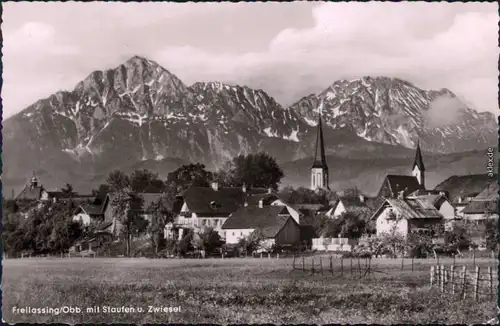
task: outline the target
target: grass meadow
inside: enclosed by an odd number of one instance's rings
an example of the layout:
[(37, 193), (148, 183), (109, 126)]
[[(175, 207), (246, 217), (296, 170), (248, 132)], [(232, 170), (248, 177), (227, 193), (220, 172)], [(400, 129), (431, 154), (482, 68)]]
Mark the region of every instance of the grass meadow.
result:
[[(359, 277), (357, 260), (351, 275), (350, 259), (343, 259), (344, 270), (341, 276), (339, 258), (333, 260), (334, 272), (314, 273), (292, 270), (292, 258), (270, 259), (245, 258), (223, 259), (177, 259), (73, 258), (57, 259), (40, 258), (36, 259), (12, 259), (3, 261), (3, 319), (10, 323), (133, 323), (137, 324), (152, 323), (272, 323), (277, 324), (378, 323), (383, 324), (406, 323), (414, 324), (431, 323), (482, 323), (496, 316), (496, 299), (475, 301), (469, 297), (463, 300), (441, 292), (435, 287), (431, 288), (429, 282), (430, 266), (437, 263), (433, 260), (415, 260), (413, 270), (407, 261), (403, 271), (399, 259), (372, 259), (372, 274)], [(13, 313), (13, 307), (54, 308), (63, 306), (79, 307), (83, 312), (62, 314), (27, 314)], [(143, 312), (103, 313), (103, 306), (143, 308)], [(149, 307), (180, 307), (180, 312), (147, 312)], [(493, 265), (492, 259), (476, 259), (475, 263), (483, 268)], [(100, 306), (100, 312), (86, 312), (87, 307)], [(462, 260), (456, 264), (472, 266), (472, 260)], [(302, 269), (302, 260), (296, 260), (297, 267)], [(324, 266), (329, 265), (328, 258), (324, 256)], [(310, 269), (310, 258), (306, 259), (306, 267)], [(441, 264), (451, 264), (451, 261), (441, 260)]]

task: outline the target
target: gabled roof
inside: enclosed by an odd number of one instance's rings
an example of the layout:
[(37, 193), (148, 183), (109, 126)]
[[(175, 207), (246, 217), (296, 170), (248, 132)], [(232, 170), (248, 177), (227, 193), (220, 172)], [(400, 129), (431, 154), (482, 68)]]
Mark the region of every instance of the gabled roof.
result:
[(470, 202), (469, 203), (462, 211), (463, 214), (484, 214), (489, 213), (494, 214), (498, 214), (498, 200), (492, 200), (484, 201), (474, 200)]
[(274, 201), (279, 199), (279, 198), (276, 194), (270, 193), (272, 194), (267, 193), (265, 194), (248, 194), (246, 197), (246, 201), (250, 206), (254, 206), (259, 205), (259, 201), (262, 200), (264, 205), (268, 205), (272, 203)]
[(408, 194), (416, 190), (424, 188), (419, 183), (417, 178), (413, 176), (403, 175), (387, 175), (386, 180), (388, 181), (389, 187), (391, 191), (394, 195), (398, 195), (399, 192), (405, 190), (405, 193)]
[(497, 182), (493, 182), (490, 184), (476, 196), (473, 200), (474, 201), (478, 200), (482, 201), (486, 200), (490, 201), (499, 199), (499, 185)]
[(23, 189), (18, 195), (15, 200), (39, 200), (41, 197), (42, 191), (44, 190), (43, 186), (29, 187), (31, 186), (27, 185)]
[(274, 238), (290, 218), (296, 224), (291, 215), (290, 215), (286, 206), (265, 206), (261, 208), (257, 206), (240, 207), (236, 212), (232, 213), (221, 228), (226, 230), (231, 229), (256, 229), (258, 228), (262, 230), (266, 238)]
[(417, 143), (415, 159), (413, 164), (412, 169), (417, 165), (420, 171), (425, 171), (425, 165), (424, 167), (421, 151), (419, 141)]
[[(222, 187), (215, 191), (212, 187), (190, 187), (179, 196), (186, 204), (190, 212), (200, 215), (228, 215), (236, 211), (239, 207), (243, 205), (247, 195), (260, 194), (267, 193), (267, 189), (255, 188), (247, 189), (246, 193), (239, 187)], [(177, 203), (176, 208), (180, 207)]]
[(405, 219), (428, 219), (443, 218), (442, 214), (429, 202), (424, 200), (418, 199), (411, 199), (387, 198), (377, 211), (373, 214), (371, 218), (375, 218), (382, 212), (385, 207), (390, 206)]
[(477, 174), (473, 175), (453, 176), (447, 179), (435, 187), (435, 190), (447, 191), (449, 194), (448, 198), (455, 203), (458, 197), (465, 197), (471, 194), (477, 194), (482, 191), (492, 183), (498, 183), (498, 177), (496, 174), (492, 177), (488, 176), (488, 174)]
[(103, 215), (103, 213), (100, 205), (82, 204), (75, 210), (75, 214), (76, 214), (80, 211), (82, 211), (89, 215), (90, 216), (98, 216)]

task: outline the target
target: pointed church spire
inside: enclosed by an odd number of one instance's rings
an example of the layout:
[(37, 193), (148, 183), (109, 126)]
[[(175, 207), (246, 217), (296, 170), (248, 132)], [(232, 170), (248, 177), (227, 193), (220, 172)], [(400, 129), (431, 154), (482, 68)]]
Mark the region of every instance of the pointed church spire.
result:
[(322, 98), (321, 103), (319, 109), (318, 108), (319, 114), (319, 119), (317, 129), (317, 136), (315, 152), (315, 160), (313, 166), (313, 168), (321, 168), (328, 169), (327, 163), (326, 162), (326, 158), (324, 145), (324, 141), (322, 127), (322, 121), (321, 117), (324, 104), (324, 100)]
[(420, 171), (425, 171), (425, 167), (423, 161), (420, 147), (419, 142), (419, 140), (417, 140), (417, 144), (416, 151), (415, 159), (412, 168), (418, 167)]

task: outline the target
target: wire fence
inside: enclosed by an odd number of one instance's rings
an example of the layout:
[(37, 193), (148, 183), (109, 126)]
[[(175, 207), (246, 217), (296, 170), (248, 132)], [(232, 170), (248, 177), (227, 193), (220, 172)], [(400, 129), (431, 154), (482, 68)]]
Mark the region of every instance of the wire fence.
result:
[(453, 295), (453, 296), (457, 295), (464, 299), (470, 295), (474, 300), (478, 300), (485, 298), (492, 300), (497, 297), (498, 291), (498, 278), (492, 267), (482, 268), (479, 266), (475, 266), (472, 270), (468, 270), (466, 266), (458, 266), (452, 265), (450, 266), (440, 265), (431, 266), (430, 273), (430, 282), (431, 286), (438, 286), (441, 292)]

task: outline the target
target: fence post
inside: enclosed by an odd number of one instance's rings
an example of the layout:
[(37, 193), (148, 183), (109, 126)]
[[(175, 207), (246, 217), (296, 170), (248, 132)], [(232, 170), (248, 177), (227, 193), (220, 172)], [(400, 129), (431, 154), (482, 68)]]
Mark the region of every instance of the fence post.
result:
[(357, 258), (358, 262), (358, 267), (359, 275), (361, 278), (361, 269), (360, 262), (360, 258), (359, 257)]
[(454, 252), (453, 257), (453, 265), (457, 264), (456, 263), (456, 255)]
[(413, 273), (414, 269), (414, 258), (412, 255), (411, 262), (411, 270)]
[(293, 255), (293, 260), (292, 267), (294, 271), (295, 269), (295, 252)]
[(491, 266), (489, 267), (488, 268), (488, 278), (489, 286), (490, 300), (494, 299), (493, 298), (493, 283), (492, 270)]
[(478, 291), (479, 285), (480, 267), (478, 266), (477, 265), (475, 269), (474, 282), (474, 299), (477, 300), (478, 300)]
[(476, 266), (475, 263), (475, 255), (476, 257), (475, 252), (475, 247), (473, 250), (473, 266), (475, 267)]
[(372, 261), (371, 255), (368, 260), (368, 275), (372, 274), (371, 273), (371, 259)]
[(279, 259), (279, 253), (277, 253), (277, 259)]
[(263, 253), (261, 251), (260, 256), (261, 260), (263, 257)]
[(436, 252), (437, 264), (439, 267), (439, 256)]
[(350, 259), (350, 266), (351, 272), (351, 276), (353, 276), (353, 265), (352, 256)]
[(315, 273), (314, 268), (314, 258), (312, 258), (312, 267), (311, 272), (312, 270), (312, 275), (314, 275), (314, 271)]
[(332, 276), (334, 274), (333, 269), (333, 263), (332, 256), (330, 256), (329, 260), (330, 258), (330, 269)]
[(343, 276), (343, 257), (341, 257), (341, 276)]
[(430, 273), (430, 284), (432, 288), (434, 281), (435, 267), (433, 266), (431, 266)]
[(320, 271), (323, 276), (322, 258), (320, 255), (319, 259), (320, 263)]
[(440, 265), (440, 288), (441, 292), (444, 292), (444, 265)]
[(302, 256), (302, 263), (303, 271), (305, 272), (306, 271), (305, 264), (305, 259), (303, 254)]
[(450, 268), (450, 280), (452, 288), (452, 293), (454, 296), (455, 292), (455, 282), (454, 278), (455, 272), (455, 267), (453, 264)]
[(463, 292), (462, 296), (464, 300), (466, 297), (467, 289), (466, 291), (467, 285), (467, 271), (466, 266), (463, 266), (462, 273), (463, 280), (462, 281), (462, 290)]
[(404, 255), (402, 255), (401, 260), (401, 270), (405, 269), (404, 268)]
[(271, 259), (271, 253), (268, 253), (268, 259)]
[(444, 276), (443, 287), (443, 292), (446, 292), (446, 290), (448, 283), (448, 270), (447, 270), (445, 265), (443, 265), (443, 272)]

